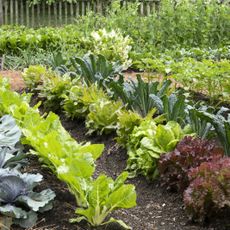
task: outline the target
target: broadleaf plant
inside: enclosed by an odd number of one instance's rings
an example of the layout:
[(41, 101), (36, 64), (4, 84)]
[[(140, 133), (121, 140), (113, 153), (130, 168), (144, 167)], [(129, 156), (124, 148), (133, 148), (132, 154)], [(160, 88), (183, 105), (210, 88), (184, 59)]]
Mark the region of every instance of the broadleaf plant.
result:
[(87, 85), (89, 86), (91, 84), (96, 83), (100, 87), (106, 87), (110, 82), (115, 81), (117, 75), (120, 75), (122, 68), (118, 63), (114, 63), (110, 62), (102, 55), (86, 54), (83, 58), (77, 57), (71, 59), (72, 64), (75, 69), (76, 73), (82, 77)]
[(41, 212), (44, 210), (48, 210), (52, 208), (51, 203), (55, 196), (55, 194), (52, 190), (48, 189), (42, 191), (38, 193), (33, 191), (34, 187), (40, 182), (42, 181), (42, 175), (38, 174), (28, 174), (26, 173), (22, 174), (16, 170), (0, 169), (0, 214), (13, 218), (13, 223), (17, 224), (24, 228), (29, 228), (35, 225), (37, 218), (37, 212)]
[(128, 184), (124, 184), (128, 176), (128, 172), (123, 172), (114, 182), (112, 178), (105, 175), (101, 175), (94, 181), (92, 181), (87, 195), (88, 207), (86, 208), (77, 208), (76, 213), (79, 217), (72, 219), (71, 222), (79, 222), (85, 220), (89, 222), (92, 226), (96, 227), (102, 225), (108, 224), (113, 222), (117, 222), (120, 225), (126, 229), (132, 229), (122, 221), (111, 218), (107, 221), (107, 216), (113, 211), (119, 208), (125, 208), (125, 209), (134, 207), (136, 204), (136, 199), (135, 186)]
[(152, 118), (142, 120), (141, 125), (134, 128), (130, 136), (130, 140), (128, 144), (127, 143), (128, 153), (127, 169), (130, 173), (130, 176), (133, 177), (139, 174), (143, 175), (150, 179), (154, 179), (158, 175), (157, 164), (158, 160), (162, 154), (173, 150), (176, 146), (179, 141), (186, 135), (186, 131), (181, 128), (179, 124), (174, 121), (170, 121), (165, 125), (159, 124), (158, 126)]
[[(120, 98), (126, 106), (127, 108), (137, 112), (143, 117), (145, 117), (154, 107), (158, 107), (159, 100), (161, 103), (161, 97), (168, 93), (171, 82), (170, 80), (166, 80), (161, 84), (158, 82), (146, 82), (142, 79), (140, 75), (137, 75), (137, 81), (131, 80), (127, 81), (122, 84), (114, 82), (110, 84), (111, 90), (113, 93), (115, 98)], [(152, 95), (154, 96), (149, 96)]]
[(213, 125), (217, 134), (219, 140), (223, 147), (224, 147), (225, 155), (230, 155), (230, 115), (228, 115), (227, 119), (221, 114), (228, 109), (223, 108), (215, 115), (216, 114), (211, 114), (207, 112), (203, 111), (197, 111), (196, 114), (201, 118), (205, 120)]

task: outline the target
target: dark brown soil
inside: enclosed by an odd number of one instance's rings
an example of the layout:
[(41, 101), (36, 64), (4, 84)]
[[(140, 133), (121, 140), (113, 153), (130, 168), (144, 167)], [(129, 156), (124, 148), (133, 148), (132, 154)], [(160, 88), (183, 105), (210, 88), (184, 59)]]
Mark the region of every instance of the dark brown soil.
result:
[[(215, 230), (213, 229), (220, 230), (230, 229), (230, 222), (229, 213), (221, 214), (220, 212), (220, 217), (213, 218), (211, 222), (207, 223), (203, 226), (190, 222), (184, 210), (182, 199), (179, 194), (171, 193), (167, 191), (159, 185), (159, 181), (149, 182), (143, 177), (138, 177), (128, 181), (136, 186), (137, 196), (137, 205), (135, 208), (127, 210), (118, 210), (113, 213), (114, 218), (122, 219), (135, 230), (199, 230), (204, 229)], [(62, 230), (66, 229), (73, 230), (90, 230), (89, 226), (85, 223), (81, 224), (71, 224), (67, 221), (74, 216), (74, 211), (76, 207), (75, 199), (69, 192), (65, 184), (56, 179), (56, 177), (47, 169), (40, 166), (35, 156), (30, 157), (30, 164), (27, 171), (34, 172), (40, 172), (44, 177), (44, 181), (40, 188), (52, 188), (56, 193), (56, 198), (54, 204), (54, 208), (50, 211), (39, 216), (39, 221), (36, 227), (32, 228), (34, 230), (49, 230), (53, 229)], [(61, 118), (63, 125), (78, 142), (90, 141), (93, 143), (105, 143), (105, 150), (102, 156), (97, 162), (96, 176), (100, 173), (104, 173), (114, 178), (120, 174), (125, 169), (127, 156), (125, 150), (118, 147), (114, 139), (114, 135), (100, 136), (95, 135), (90, 137), (85, 135), (86, 131), (83, 121), (71, 121)], [(120, 230), (119, 226), (115, 225), (111, 225), (102, 229), (115, 230)], [(18, 230), (21, 228), (15, 227), (14, 230)]]

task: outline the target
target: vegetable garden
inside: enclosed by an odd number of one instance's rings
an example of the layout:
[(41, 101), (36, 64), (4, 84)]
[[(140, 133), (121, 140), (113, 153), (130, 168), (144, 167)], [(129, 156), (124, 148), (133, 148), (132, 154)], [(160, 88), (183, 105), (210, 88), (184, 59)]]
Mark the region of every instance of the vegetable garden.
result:
[(147, 16), (139, 15), (139, 2), (134, 2), (122, 7), (118, 1), (112, 1), (110, 7), (105, 15), (92, 13), (79, 17), (74, 24), (58, 28), (44, 27), (35, 29), (22, 26), (0, 26), (0, 44), (1, 68), (5, 71), (19, 71), (25, 87), (17, 92), (12, 89), (8, 78), (0, 77), (0, 229), (112, 229), (128, 229), (141, 230), (164, 229), (230, 229), (230, 83), (230, 8), (227, 1), (181, 1), (161, 0), (159, 10)]

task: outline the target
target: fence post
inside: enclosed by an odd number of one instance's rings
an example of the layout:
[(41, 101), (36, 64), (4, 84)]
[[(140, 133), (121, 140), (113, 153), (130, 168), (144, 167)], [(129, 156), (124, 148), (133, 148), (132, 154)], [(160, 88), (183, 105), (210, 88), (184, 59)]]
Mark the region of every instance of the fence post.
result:
[(3, 25), (3, 1), (0, 1), (0, 25)]

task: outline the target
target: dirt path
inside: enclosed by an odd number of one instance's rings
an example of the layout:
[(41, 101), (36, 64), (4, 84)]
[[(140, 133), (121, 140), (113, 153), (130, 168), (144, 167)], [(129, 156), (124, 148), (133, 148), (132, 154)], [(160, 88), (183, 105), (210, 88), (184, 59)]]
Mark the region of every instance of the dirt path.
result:
[(18, 91), (22, 90), (25, 86), (24, 82), (22, 78), (22, 72), (18, 71), (7, 70), (5, 71), (0, 71), (0, 76), (2, 77), (6, 77), (10, 79), (11, 87), (14, 90)]

